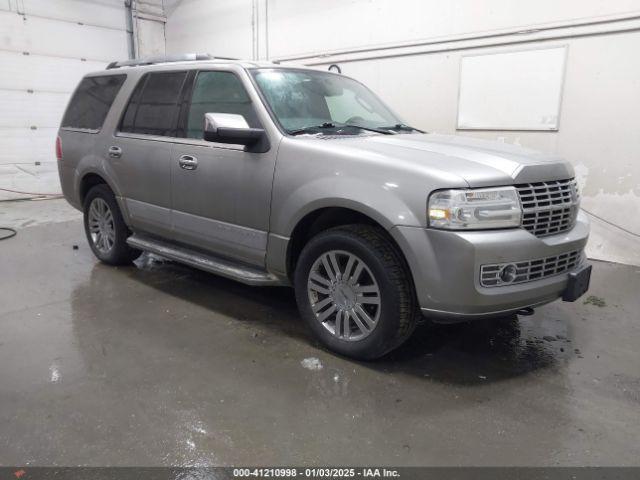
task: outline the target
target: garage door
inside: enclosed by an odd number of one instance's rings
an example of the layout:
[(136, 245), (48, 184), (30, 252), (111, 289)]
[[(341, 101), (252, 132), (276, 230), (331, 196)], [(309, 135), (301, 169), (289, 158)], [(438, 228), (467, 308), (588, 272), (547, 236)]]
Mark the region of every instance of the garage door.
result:
[(103, 69), (109, 61), (128, 58), (126, 23), (126, 12), (123, 0), (0, 0), (0, 116), (0, 189), (0, 199), (21, 197), (5, 190), (11, 190), (42, 193), (56, 193), (60, 191), (57, 175), (54, 145), (58, 126), (70, 95), (81, 77), (87, 72)]

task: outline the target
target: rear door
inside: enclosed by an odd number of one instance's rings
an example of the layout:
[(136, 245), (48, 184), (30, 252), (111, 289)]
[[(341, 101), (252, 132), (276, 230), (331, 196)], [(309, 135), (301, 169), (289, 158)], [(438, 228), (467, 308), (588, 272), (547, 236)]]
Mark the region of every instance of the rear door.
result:
[(178, 135), (184, 137), (174, 142), (171, 166), (172, 178), (174, 235), (178, 241), (209, 250), (217, 254), (263, 267), (266, 252), (272, 184), (276, 153), (275, 147), (265, 153), (250, 153), (245, 151), (243, 146), (207, 142), (203, 140), (204, 114), (209, 113), (226, 113), (242, 115), (249, 126), (258, 128), (262, 127), (242, 72), (221, 68), (217, 70), (204, 70), (193, 73), (194, 78), (185, 97), (180, 117)]
[(176, 136), (176, 130), (181, 92), (187, 77), (187, 71), (160, 71), (146, 74), (140, 79), (127, 104), (118, 131), (115, 136), (108, 139), (103, 154), (108, 160), (115, 174), (130, 216), (131, 226), (135, 229), (166, 237), (171, 237), (171, 160), (172, 138)]

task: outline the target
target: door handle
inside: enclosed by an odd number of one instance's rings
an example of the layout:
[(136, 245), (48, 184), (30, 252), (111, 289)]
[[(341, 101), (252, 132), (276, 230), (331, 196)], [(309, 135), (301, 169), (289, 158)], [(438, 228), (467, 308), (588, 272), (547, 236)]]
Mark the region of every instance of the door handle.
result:
[(196, 157), (194, 157), (190, 155), (182, 155), (179, 159), (179, 164), (182, 169), (189, 170), (195, 170), (197, 167), (198, 162)]
[(120, 147), (116, 146), (112, 146), (108, 148), (109, 157), (114, 158), (120, 158), (122, 155), (122, 150)]

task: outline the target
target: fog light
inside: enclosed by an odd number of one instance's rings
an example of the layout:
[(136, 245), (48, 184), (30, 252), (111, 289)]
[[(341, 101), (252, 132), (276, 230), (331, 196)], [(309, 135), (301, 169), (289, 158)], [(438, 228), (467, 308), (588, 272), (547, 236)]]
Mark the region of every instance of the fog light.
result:
[(502, 282), (507, 284), (511, 283), (516, 279), (517, 271), (517, 267), (513, 264), (509, 264), (502, 267), (499, 273), (499, 277)]

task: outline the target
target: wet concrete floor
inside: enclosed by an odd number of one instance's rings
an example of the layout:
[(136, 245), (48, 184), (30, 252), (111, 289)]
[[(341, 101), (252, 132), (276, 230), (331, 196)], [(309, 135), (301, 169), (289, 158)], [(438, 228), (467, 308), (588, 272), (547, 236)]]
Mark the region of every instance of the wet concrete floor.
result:
[(135, 267), (115, 268), (98, 264), (85, 242), (80, 220), (26, 227), (15, 237), (0, 244), (0, 465), (322, 465), (640, 465), (640, 268), (595, 262), (590, 302), (555, 303), (539, 309), (534, 316), (471, 324), (419, 328), (409, 344), (379, 362), (361, 363), (331, 355), (316, 344), (297, 315), (292, 291), (285, 288), (252, 288), (146, 255)]

